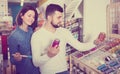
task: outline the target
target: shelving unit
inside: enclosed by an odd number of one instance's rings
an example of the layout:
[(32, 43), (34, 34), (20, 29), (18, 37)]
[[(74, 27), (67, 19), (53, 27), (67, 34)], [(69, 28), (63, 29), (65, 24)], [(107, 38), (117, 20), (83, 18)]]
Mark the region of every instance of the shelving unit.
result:
[[(120, 18), (120, 2), (113, 2), (108, 5), (106, 9), (107, 9), (106, 14), (107, 14), (106, 18), (107, 16), (107, 35), (106, 35), (107, 37), (105, 42), (103, 42), (104, 44), (98, 47), (98, 46), (95, 47), (89, 50), (95, 50), (93, 51), (89, 51), (85, 53), (87, 54), (85, 54), (81, 52), (77, 51), (71, 54), (71, 63), (72, 67), (71, 65), (72, 70), (71, 74), (82, 74), (80, 73), (85, 74), (120, 74), (120, 69), (119, 71), (120, 65), (120, 60), (118, 60), (120, 55), (120, 20), (119, 22)], [(106, 58), (107, 58), (110, 57), (110, 60), (106, 60)], [(114, 66), (113, 64), (114, 62)]]
[[(71, 19), (75, 12), (83, 1), (84, 0), (73, 0), (67, 5), (66, 10), (65, 18), (63, 19), (69, 19), (67, 20)], [(80, 13), (80, 15), (81, 15), (81, 14)]]
[[(68, 6), (64, 5), (64, 27), (68, 29), (72, 32), (73, 36), (81, 42), (83, 42), (83, 14), (82, 15), (81, 13), (83, 13), (83, 7), (84, 0), (73, 0), (67, 5)], [(68, 55), (74, 52), (75, 51), (77, 51), (69, 45), (68, 44), (66, 48)], [(80, 5), (82, 9), (82, 11), (81, 10), (80, 14), (81, 16), (78, 17), (80, 18), (77, 18), (74, 16), (78, 14), (75, 14), (75, 12), (79, 7)], [(73, 20), (69, 22), (71, 23), (68, 25), (65, 23), (69, 20)]]
[(0, 17), (7, 16), (8, 14), (8, 0), (0, 0)]
[[(70, 30), (75, 38), (79, 40), (81, 42), (83, 42), (83, 2), (85, 0), (73, 0), (67, 5), (64, 4), (64, 28), (66, 28)], [(70, 61), (71, 57), (70, 55), (76, 51), (78, 51), (72, 47), (68, 44), (67, 43), (66, 49), (67, 53), (66, 54), (68, 58), (67, 60), (68, 62), (69, 67), (68, 65), (69, 68), (68, 69), (70, 72), (70, 74), (71, 74), (71, 60)], [(77, 11), (81, 13), (79, 14), (80, 16), (76, 18), (75, 16), (78, 14), (74, 13)], [(78, 7), (82, 8), (81, 10), (77, 8), (80, 8)], [(69, 23), (66, 23), (67, 22)]]
[(119, 38), (120, 36), (120, 2), (115, 2), (117, 3), (112, 3), (107, 6), (107, 32), (108, 36), (107, 34), (108, 38), (112, 37), (116, 37)]
[(120, 2), (120, 0), (110, 0), (111, 3), (115, 3)]

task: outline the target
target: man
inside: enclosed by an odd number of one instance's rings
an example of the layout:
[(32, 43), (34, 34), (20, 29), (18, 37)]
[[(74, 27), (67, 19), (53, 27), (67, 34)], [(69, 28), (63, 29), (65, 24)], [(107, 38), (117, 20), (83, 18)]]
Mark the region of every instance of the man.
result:
[[(33, 58), (33, 62), (35, 66), (40, 68), (41, 74), (69, 74), (67, 70), (67, 65), (66, 56), (66, 52), (65, 48), (67, 43), (74, 47), (75, 48), (79, 50), (83, 50), (85, 51), (86, 48), (85, 47), (87, 47), (85, 43), (84, 44), (84, 45), (77, 40), (73, 37), (70, 31), (64, 28), (59, 27), (61, 22), (62, 22), (63, 10), (59, 5), (53, 4), (51, 4), (47, 6), (46, 11), (46, 23), (41, 28), (32, 35), (31, 43)], [(60, 41), (59, 45), (57, 45), (54, 47), (52, 47), (52, 43), (55, 39), (59, 39)], [(83, 48), (84, 46), (84, 49)]]

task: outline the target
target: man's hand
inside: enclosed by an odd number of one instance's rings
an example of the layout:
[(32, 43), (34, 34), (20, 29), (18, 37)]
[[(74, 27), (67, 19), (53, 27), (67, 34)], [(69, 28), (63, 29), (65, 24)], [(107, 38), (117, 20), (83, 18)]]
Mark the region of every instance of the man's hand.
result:
[(95, 41), (94, 39), (94, 44), (97, 45), (98, 45), (105, 41), (106, 35), (104, 32), (100, 32), (100, 33), (97, 39)]
[(95, 41), (94, 39), (94, 44), (97, 45), (98, 45), (102, 43), (102, 41), (98, 40), (97, 38)]
[(51, 58), (55, 56), (59, 53), (59, 46), (56, 45), (55, 47), (49, 46), (51, 47), (48, 47), (47, 51), (47, 55)]

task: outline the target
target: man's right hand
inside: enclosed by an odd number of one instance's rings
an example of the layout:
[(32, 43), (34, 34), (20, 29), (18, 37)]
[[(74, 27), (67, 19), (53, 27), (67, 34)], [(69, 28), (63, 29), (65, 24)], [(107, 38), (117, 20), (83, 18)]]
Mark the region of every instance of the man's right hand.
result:
[(53, 47), (51, 46), (47, 48), (47, 53), (48, 57), (52, 58), (52, 57), (56, 56), (59, 52), (59, 46), (55, 45), (57, 46)]

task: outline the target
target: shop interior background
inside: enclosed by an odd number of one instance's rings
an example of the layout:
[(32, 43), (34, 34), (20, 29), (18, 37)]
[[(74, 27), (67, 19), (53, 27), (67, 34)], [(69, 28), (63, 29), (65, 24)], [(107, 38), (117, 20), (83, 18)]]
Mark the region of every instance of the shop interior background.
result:
[[(64, 3), (67, 6), (71, 6), (72, 9), (70, 10), (75, 14), (74, 18), (82, 18), (83, 20), (83, 42), (90, 42), (90, 43), (94, 41), (98, 36), (100, 32), (104, 32), (107, 33), (107, 20), (106, 22), (107, 17), (105, 16), (107, 16), (106, 9), (108, 4), (110, 4), (110, 0), (43, 0), (43, 1), (46, 1), (44, 2), (43, 2), (42, 6), (45, 7), (49, 4), (52, 3), (58, 4), (62, 6), (64, 9)], [(38, 0), (5, 0), (0, 0), (0, 22), (6, 20), (8, 20), (11, 26), (12, 25), (13, 25), (15, 21), (15, 18), (18, 12), (24, 4), (32, 4), (35, 8), (36, 6), (36, 4)], [(78, 1), (80, 2), (78, 6), (75, 4), (71, 2), (73, 1)], [(68, 16), (67, 19), (68, 20), (70, 20), (72, 16)], [(0, 48), (0, 54), (2, 51), (1, 46)], [(73, 4), (74, 5), (69, 5), (69, 4)], [(42, 0), (40, 0), (38, 1), (42, 1)], [(0, 26), (1, 28), (1, 24)], [(22, 2), (22, 5), (21, 4)]]
[[(89, 40), (92, 41), (96, 38), (99, 33), (99, 32), (103, 31), (101, 32), (106, 32), (106, 7), (108, 3), (109, 5), (110, 1), (108, 0), (91, 0), (93, 1), (89, 0), (82, 0), (84, 1), (83, 6), (83, 10), (79, 10), (79, 7), (78, 10), (73, 10), (76, 12), (76, 16), (81, 17), (83, 18), (84, 32), (84, 42), (89, 41)], [(13, 25), (15, 20), (16, 15), (22, 6), (20, 5), (21, 1), (24, 1), (23, 5), (24, 4), (25, 4), (29, 3), (33, 5), (34, 6), (36, 6), (36, 2), (39, 0), (1, 0), (0, 5), (1, 7), (2, 5), (5, 1), (9, 4), (5, 4), (9, 6), (7, 7), (6, 5), (6, 8), (8, 8), (8, 10), (6, 9), (9, 13), (9, 16), (10, 14), (13, 18), (12, 23)], [(43, 4), (46, 5), (50, 3), (60, 4), (62, 7), (64, 4), (68, 5), (74, 0), (56, 0), (58, 1), (54, 0), (45, 0), (43, 1), (47, 1)], [(75, 3), (73, 7), (76, 7)], [(1, 10), (3, 10), (2, 7)], [(0, 12), (1, 14), (3, 13), (1, 12)], [(97, 27), (97, 31), (96, 29)], [(93, 36), (95, 37), (92, 37)]]

